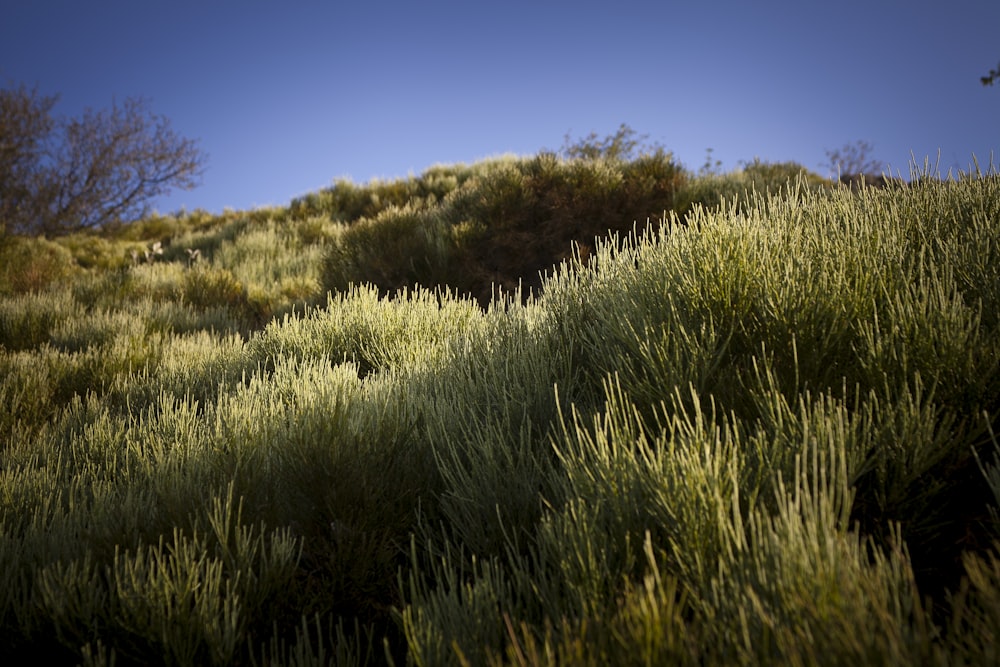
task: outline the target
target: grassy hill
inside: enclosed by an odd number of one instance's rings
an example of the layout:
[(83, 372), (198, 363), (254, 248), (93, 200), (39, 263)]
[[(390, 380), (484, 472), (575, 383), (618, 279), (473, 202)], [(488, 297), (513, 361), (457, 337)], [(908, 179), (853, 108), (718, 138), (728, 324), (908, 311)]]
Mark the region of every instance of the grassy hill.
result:
[(729, 174), (690, 174), (661, 152), (631, 160), (566, 160), (544, 154), (432, 168), (417, 178), (357, 185), (346, 182), (272, 210), (153, 217), (120, 229), (66, 238), (0, 238), (0, 454), (0, 654), (7, 663), (48, 660), (55, 664), (845, 664), (995, 663), (1000, 622), (1000, 316), (1000, 179), (991, 174), (941, 182), (924, 178), (889, 189), (838, 187), (792, 164), (753, 164)]

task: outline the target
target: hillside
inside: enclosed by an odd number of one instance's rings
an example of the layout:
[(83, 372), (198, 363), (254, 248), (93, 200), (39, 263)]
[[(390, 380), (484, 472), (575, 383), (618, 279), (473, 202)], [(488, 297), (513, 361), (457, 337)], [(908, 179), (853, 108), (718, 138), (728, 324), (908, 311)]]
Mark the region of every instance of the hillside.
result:
[(661, 153), (632, 160), (568, 160), (542, 155), (432, 168), (418, 177), (362, 186), (344, 182), (278, 209), (153, 217), (120, 229), (56, 239), (0, 238), (0, 474), (0, 654), (6, 662), (42, 661), (58, 664), (844, 664), (995, 663), (995, 629), (1000, 626), (1000, 442), (1000, 179), (992, 174), (942, 181), (921, 177), (888, 189), (838, 187), (794, 165), (752, 164), (732, 174), (690, 174)]
[[(809, 188), (830, 188), (833, 184), (792, 163), (753, 163), (738, 172), (694, 177), (664, 153), (658, 152), (631, 159), (562, 159), (548, 152), (529, 158), (501, 157), (469, 165), (440, 165), (412, 178), (359, 185), (343, 180), (328, 189), (294, 200), (286, 207), (211, 215), (204, 212), (154, 217), (100, 234), (78, 234), (52, 240), (15, 238), (0, 239), (4, 269), (0, 269), (0, 293), (31, 292), (67, 278), (100, 279), (108, 270), (153, 262), (163, 274), (163, 264), (179, 269), (195, 265), (208, 273), (197, 278), (230, 283), (231, 328), (249, 330), (293, 304), (324, 301), (327, 291), (341, 292), (353, 284), (373, 284), (385, 295), (406, 287), (445, 288), (476, 298), (485, 308), (497, 287), (512, 291), (522, 284), (525, 294), (541, 286), (541, 276), (572, 255), (574, 243), (585, 260), (596, 238), (627, 234), (648, 222), (662, 223), (673, 211), (682, 221), (695, 205), (718, 206), (720, 199), (745, 200), (748, 189), (776, 192), (801, 173)], [(204, 288), (179, 274), (156, 277), (172, 301)], [(162, 254), (151, 253), (156, 243)], [(209, 289), (227, 289), (225, 283)]]

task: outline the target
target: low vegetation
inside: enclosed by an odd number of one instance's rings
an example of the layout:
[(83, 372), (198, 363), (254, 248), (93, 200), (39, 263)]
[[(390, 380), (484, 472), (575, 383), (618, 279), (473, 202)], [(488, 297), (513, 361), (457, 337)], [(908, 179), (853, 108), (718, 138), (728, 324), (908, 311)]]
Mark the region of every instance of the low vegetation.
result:
[(795, 165), (754, 162), (732, 173), (690, 173), (660, 149), (631, 156), (542, 154), (433, 168), (418, 177), (361, 186), (343, 182), (278, 209), (149, 217), (126, 227), (59, 238), (0, 236), (0, 485), (0, 655), (8, 663), (106, 664), (993, 664), (1000, 615), (1000, 179), (992, 173), (879, 188), (837, 186)]

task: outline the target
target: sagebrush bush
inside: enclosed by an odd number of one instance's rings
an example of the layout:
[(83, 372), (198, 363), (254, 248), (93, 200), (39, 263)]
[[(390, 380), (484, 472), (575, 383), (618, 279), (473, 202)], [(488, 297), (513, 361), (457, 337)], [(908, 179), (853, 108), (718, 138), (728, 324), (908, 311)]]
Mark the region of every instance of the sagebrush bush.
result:
[(474, 330), (482, 313), (470, 302), (423, 290), (399, 293), (390, 299), (369, 284), (329, 296), (325, 307), (312, 309), (303, 314), (291, 313), (278, 322), (273, 322), (246, 344), (248, 357), (268, 366), (278, 358), (306, 359), (320, 357), (329, 358), (332, 363), (353, 362), (363, 376), (376, 371), (419, 367), (449, 353), (449, 343), (453, 338)]

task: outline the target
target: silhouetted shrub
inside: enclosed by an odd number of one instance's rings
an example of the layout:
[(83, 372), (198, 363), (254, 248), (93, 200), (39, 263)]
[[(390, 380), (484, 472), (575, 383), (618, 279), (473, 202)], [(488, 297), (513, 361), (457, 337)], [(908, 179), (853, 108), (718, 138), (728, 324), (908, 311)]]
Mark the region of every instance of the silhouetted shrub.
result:
[(668, 154), (658, 152), (651, 155), (646, 155), (623, 165), (624, 202), (634, 211), (636, 221), (641, 225), (646, 219), (663, 222), (664, 213), (675, 208), (677, 193), (684, 187), (688, 180), (686, 173)]
[(540, 274), (572, 255), (574, 242), (585, 257), (596, 238), (631, 229), (636, 222), (643, 224), (649, 219), (660, 220), (664, 211), (672, 208), (674, 194), (684, 181), (683, 169), (664, 153), (643, 156), (631, 162), (609, 159), (563, 160), (550, 153), (543, 153), (533, 158), (505, 164), (485, 175), (474, 179), (448, 199), (446, 215), (459, 219), (473, 221), (484, 230), (469, 250), (470, 283), (460, 287), (469, 290), (482, 302), (488, 301), (496, 284), (512, 291), (518, 287), (537, 288), (542, 284)]

